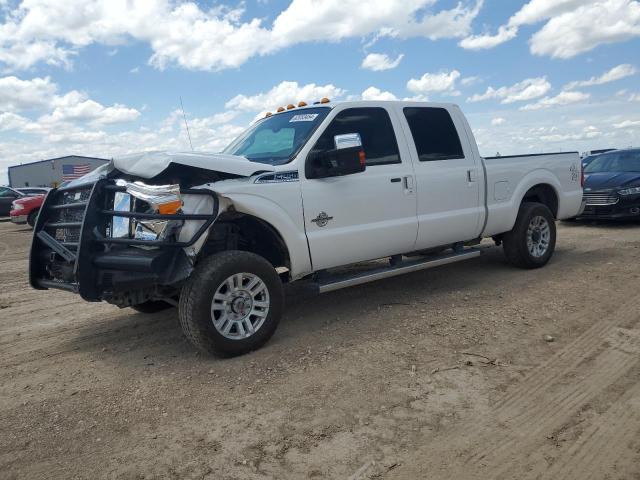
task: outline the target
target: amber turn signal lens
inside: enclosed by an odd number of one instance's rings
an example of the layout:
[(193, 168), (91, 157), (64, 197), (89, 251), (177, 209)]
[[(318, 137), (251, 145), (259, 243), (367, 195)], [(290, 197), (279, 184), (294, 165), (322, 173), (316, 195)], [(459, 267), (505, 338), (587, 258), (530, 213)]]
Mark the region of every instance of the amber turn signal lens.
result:
[(283, 107), (278, 107), (277, 112), (279, 113), (285, 111), (285, 108)]
[(298, 107), (302, 107), (307, 106), (307, 103), (303, 101), (300, 101), (298, 105)]
[(320, 100), (320, 102), (321, 104), (330, 103), (330, 100), (326, 97), (325, 97)]
[(293, 109), (296, 107), (292, 104), (290, 104), (287, 106), (287, 110)]
[(182, 206), (182, 200), (175, 200), (159, 205), (158, 207), (158, 211), (160, 214), (167, 215), (176, 214)]
[(366, 164), (366, 158), (365, 153), (362, 149), (360, 152), (359, 150), (359, 161), (361, 166), (365, 166)]

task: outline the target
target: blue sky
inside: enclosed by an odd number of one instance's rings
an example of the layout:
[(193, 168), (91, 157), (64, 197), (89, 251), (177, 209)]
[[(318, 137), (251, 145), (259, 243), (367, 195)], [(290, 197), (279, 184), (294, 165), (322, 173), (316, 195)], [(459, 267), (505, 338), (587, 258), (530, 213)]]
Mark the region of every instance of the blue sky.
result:
[(533, 0), (520, 2), (501, 0), (369, 0), (315, 0), (223, 2), (92, 0), (0, 0), (0, 183), (6, 181), (6, 166), (68, 154), (96, 155), (107, 158), (135, 151), (157, 149), (181, 150), (190, 148), (178, 109), (181, 95), (196, 149), (219, 150), (258, 115), (283, 103), (316, 100), (325, 95), (338, 100), (407, 98), (458, 103), (469, 118), (483, 154), (507, 154), (638, 145), (640, 130), (640, 2), (629, 0)]

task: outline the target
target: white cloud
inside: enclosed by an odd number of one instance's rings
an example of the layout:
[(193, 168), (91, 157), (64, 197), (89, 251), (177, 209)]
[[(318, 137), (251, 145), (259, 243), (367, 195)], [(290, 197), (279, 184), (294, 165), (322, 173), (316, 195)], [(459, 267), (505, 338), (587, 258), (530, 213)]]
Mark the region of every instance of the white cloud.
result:
[(304, 101), (310, 104), (324, 97), (332, 99), (336, 99), (344, 95), (345, 91), (331, 84), (323, 85), (317, 85), (313, 83), (300, 86), (297, 82), (287, 81), (283, 81), (268, 91), (249, 96), (243, 94), (235, 96), (225, 104), (226, 109), (254, 112), (261, 112), (269, 110), (273, 111), (280, 106), (285, 106), (288, 104), (296, 104), (300, 101)]
[(397, 100), (397, 97), (392, 93), (388, 91), (383, 91), (373, 86), (371, 86), (362, 92), (361, 96), (362, 100), (379, 100), (383, 101), (392, 100)]
[(10, 112), (0, 113), (0, 131), (15, 130), (20, 130), (30, 123), (29, 119), (17, 114)]
[(491, 125), (494, 126), (499, 126), (505, 124), (506, 120), (504, 118), (500, 117), (496, 117), (491, 120)]
[(594, 0), (531, 0), (510, 18), (509, 25), (515, 26), (530, 25), (534, 24), (546, 19), (571, 11), (580, 6)]
[(543, 96), (551, 89), (551, 85), (545, 77), (534, 78), (526, 79), (509, 87), (501, 87), (496, 89), (489, 86), (484, 94), (476, 94), (466, 99), (470, 102), (477, 102), (492, 99), (500, 99), (502, 104), (507, 104), (522, 101), (529, 101)]
[(118, 46), (130, 39), (147, 43), (153, 52), (149, 64), (161, 69), (174, 64), (187, 69), (202, 70), (217, 70), (238, 67), (254, 56), (270, 54), (296, 44), (315, 41), (336, 42), (343, 39), (369, 36), (420, 37), (432, 39), (465, 37), (471, 30), (471, 23), (479, 13), (483, 0), (463, 0), (450, 10), (434, 10), (435, 0), (413, 0), (405, 1), (372, 0), (364, 3), (360, 0), (293, 0), (268, 26), (261, 18), (244, 19), (244, 7), (232, 8), (221, 6), (206, 8), (194, 2), (167, 0), (129, 2), (108, 0), (28, 0), (15, 7), (5, 15), (5, 23), (0, 26), (0, 61), (13, 69), (25, 69), (42, 62), (54, 65), (67, 65), (79, 50), (92, 44)]
[[(118, 104), (110, 106), (105, 106), (89, 98), (84, 93), (73, 90), (63, 95), (57, 94), (58, 88), (48, 77), (23, 80), (13, 76), (0, 78), (0, 109), (7, 112), (42, 111), (46, 112), (38, 123), (30, 122), (16, 122), (14, 116), (11, 124), (13, 130), (19, 128), (23, 131), (30, 131), (41, 130), (43, 124), (50, 124), (56, 122), (90, 121), (99, 124), (111, 124), (131, 121), (136, 119), (140, 114), (137, 110)], [(11, 117), (5, 116), (5, 121)]]
[(558, 134), (541, 135), (539, 138), (541, 141), (549, 143), (558, 143), (570, 141), (574, 142), (582, 140), (592, 140), (600, 137), (604, 134), (600, 131), (587, 128), (584, 131), (576, 133)]
[(516, 37), (522, 25), (531, 25), (546, 21), (545, 25), (530, 38), (530, 49), (533, 54), (550, 56), (556, 58), (570, 58), (593, 49), (602, 44), (623, 41), (640, 35), (640, 4), (635, 0), (530, 0), (508, 20), (506, 24), (499, 27), (495, 36), (489, 33), (468, 36), (459, 42), (460, 47), (473, 50), (493, 48)]
[(57, 96), (52, 99), (53, 110), (50, 115), (42, 118), (46, 121), (84, 121), (93, 122), (97, 124), (112, 124), (132, 121), (139, 117), (140, 113), (138, 110), (117, 104), (107, 107), (91, 99), (87, 98), (86, 94), (74, 90), (62, 96)]
[(485, 34), (479, 35), (473, 35), (465, 38), (458, 43), (463, 48), (471, 50), (477, 50), (493, 48), (516, 37), (518, 31), (517, 27), (504, 26), (500, 26), (496, 35)]
[(457, 79), (460, 77), (460, 72), (456, 70), (452, 70), (451, 72), (445, 71), (437, 73), (425, 73), (418, 79), (411, 78), (407, 83), (407, 89), (416, 94), (427, 94), (435, 92), (442, 93), (447, 93), (455, 96), (460, 94), (455, 89)]
[(479, 35), (472, 35), (465, 38), (459, 42), (460, 46), (466, 49), (476, 50), (493, 48), (516, 37), (520, 26), (530, 24), (534, 24), (570, 10), (589, 0), (531, 0), (512, 16), (506, 24), (499, 27), (497, 34), (493, 35), (488, 33)]
[(592, 77), (588, 80), (571, 82), (564, 87), (568, 90), (578, 87), (586, 87), (605, 84), (619, 80), (636, 74), (637, 72), (636, 68), (629, 64), (621, 64), (613, 68), (597, 77)]
[(593, 49), (602, 44), (624, 41), (640, 35), (640, 3), (634, 0), (615, 0), (593, 1), (583, 2), (583, 4), (575, 9), (553, 18), (539, 31), (532, 36), (530, 43), (531, 52), (538, 55), (548, 55), (554, 58), (570, 58)]
[(541, 99), (535, 103), (526, 105), (520, 108), (522, 110), (539, 110), (561, 105), (565, 105), (584, 102), (590, 98), (590, 94), (577, 91), (563, 91), (553, 97), (546, 97)]
[(52, 83), (49, 77), (41, 78), (34, 78), (30, 80), (23, 80), (14, 76), (0, 77), (0, 110), (11, 111), (21, 111), (43, 107), (49, 104), (57, 89), (56, 85)]
[(624, 129), (636, 127), (640, 127), (640, 120), (625, 120), (625, 121), (618, 123), (614, 124), (613, 126), (617, 129)]
[(465, 87), (471, 86), (483, 82), (482, 78), (478, 76), (469, 76), (471, 77), (466, 77), (460, 80), (460, 84)]
[(369, 53), (364, 59), (361, 65), (361, 68), (370, 70), (375, 71), (381, 71), (393, 69), (399, 65), (403, 58), (405, 54), (400, 54), (392, 61), (387, 54)]

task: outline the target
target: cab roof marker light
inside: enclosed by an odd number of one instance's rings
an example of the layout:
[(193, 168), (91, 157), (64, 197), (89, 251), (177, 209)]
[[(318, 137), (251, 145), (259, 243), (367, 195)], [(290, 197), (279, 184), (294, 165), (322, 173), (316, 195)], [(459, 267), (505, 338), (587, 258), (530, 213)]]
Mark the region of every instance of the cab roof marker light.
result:
[(330, 103), (330, 102), (329, 98), (325, 97), (321, 99), (320, 102), (322, 104)]
[(307, 103), (303, 101), (301, 101), (298, 103), (298, 107), (303, 107), (307, 106)]
[(272, 112), (266, 112), (265, 117), (269, 117), (273, 115)]
[(285, 111), (285, 108), (283, 107), (278, 107), (277, 112), (278, 113)]
[(296, 107), (292, 104), (288, 104), (290, 105), (287, 105), (287, 110), (290, 110), (295, 108)]

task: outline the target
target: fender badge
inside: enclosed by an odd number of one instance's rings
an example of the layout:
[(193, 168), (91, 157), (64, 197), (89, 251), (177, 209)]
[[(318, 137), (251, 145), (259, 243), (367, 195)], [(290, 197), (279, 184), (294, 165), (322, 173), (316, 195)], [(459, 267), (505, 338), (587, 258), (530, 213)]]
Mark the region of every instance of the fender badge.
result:
[(577, 182), (578, 180), (579, 175), (578, 172), (578, 166), (577, 168), (576, 164), (572, 164), (569, 170), (570, 170), (571, 180), (573, 182)]
[(326, 212), (322, 211), (317, 217), (311, 220), (311, 222), (315, 223), (319, 227), (325, 227), (328, 223), (330, 220), (334, 220), (332, 216), (328, 216)]

